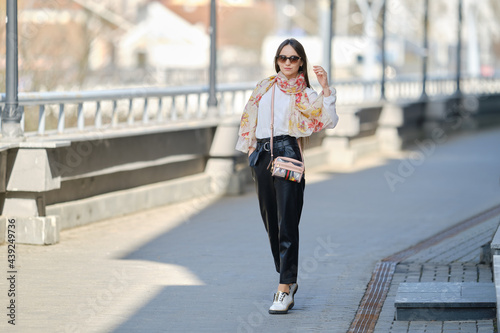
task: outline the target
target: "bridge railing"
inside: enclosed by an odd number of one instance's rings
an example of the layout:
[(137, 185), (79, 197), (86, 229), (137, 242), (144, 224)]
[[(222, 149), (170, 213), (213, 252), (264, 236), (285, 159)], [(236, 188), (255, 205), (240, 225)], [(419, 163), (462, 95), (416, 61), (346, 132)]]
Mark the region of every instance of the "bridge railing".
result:
[[(117, 128), (138, 125), (158, 124), (162, 123), (202, 119), (206, 118), (208, 114), (207, 102), (208, 98), (208, 86), (194, 86), (192, 87), (177, 87), (159, 88), (151, 87), (93, 91), (25, 93), (19, 93), (19, 102), (25, 109), (22, 125), (28, 136), (87, 131), (105, 128)], [(212, 116), (224, 116), (234, 112), (235, 108), (230, 106), (241, 105), (255, 84), (219, 85), (218, 98), (220, 104), (217, 113)], [(35, 116), (38, 108), (38, 116)]]
[[(19, 103), (25, 107), (22, 124), (27, 136), (44, 136), (72, 132), (76, 133), (107, 128), (120, 128), (139, 125), (161, 124), (205, 119), (209, 116), (220, 117), (241, 113), (247, 100), (255, 86), (254, 82), (234, 84), (218, 84), (217, 89), (218, 108), (213, 115), (207, 107), (209, 86), (173, 87), (158, 88), (154, 87), (147, 87), (93, 91), (19, 93)], [(350, 105), (381, 100), (381, 81), (336, 81), (333, 85), (337, 89), (338, 105)], [(386, 99), (390, 101), (416, 99), (420, 97), (422, 89), (421, 79), (413, 77), (387, 81), (385, 87)], [(462, 92), (469, 94), (491, 94), (500, 92), (500, 77), (493, 78), (462, 78), (461, 83)], [(452, 77), (435, 77), (426, 80), (426, 91), (428, 96), (452, 95), (456, 89), (456, 80)], [(6, 96), (2, 95), (1, 104)]]

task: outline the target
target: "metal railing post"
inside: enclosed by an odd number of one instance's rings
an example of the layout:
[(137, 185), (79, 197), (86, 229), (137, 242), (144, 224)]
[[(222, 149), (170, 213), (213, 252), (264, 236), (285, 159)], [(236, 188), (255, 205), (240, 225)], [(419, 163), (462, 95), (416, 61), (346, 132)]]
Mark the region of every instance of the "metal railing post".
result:
[(38, 129), (38, 133), (39, 135), (43, 135), (45, 132), (46, 121), (45, 118), (45, 104), (44, 106), (43, 104), (39, 106), (39, 118)]
[(96, 105), (95, 120), (94, 124), (95, 128), (100, 129), (102, 125), (102, 119), (101, 102), (97, 100)]
[(65, 109), (64, 105), (65, 105), (64, 103), (60, 103), (59, 106), (59, 114), (58, 121), (57, 130), (59, 133), (63, 133), (65, 128), (65, 114), (64, 109)]
[(79, 131), (83, 131), (85, 126), (85, 122), (83, 108), (83, 103), (79, 103), (78, 105), (77, 114), (77, 127)]
[(143, 111), (142, 118), (142, 124), (148, 124), (149, 120), (148, 109), (149, 104), (148, 102), (148, 98), (145, 98), (144, 101)]
[(160, 97), (159, 96), (158, 101), (157, 108), (156, 121), (161, 123), (163, 121), (162, 104), (162, 98)]
[(111, 123), (112, 128), (113, 127), (116, 127), (118, 122), (117, 107), (117, 100), (113, 100), (112, 105)]

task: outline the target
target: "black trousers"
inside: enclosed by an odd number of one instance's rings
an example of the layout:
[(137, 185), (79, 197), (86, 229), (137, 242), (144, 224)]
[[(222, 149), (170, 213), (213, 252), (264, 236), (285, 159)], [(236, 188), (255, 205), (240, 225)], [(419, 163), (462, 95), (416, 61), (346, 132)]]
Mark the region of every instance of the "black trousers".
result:
[[(261, 214), (269, 239), (276, 269), (280, 276), (280, 284), (288, 284), (297, 282), (299, 243), (299, 225), (303, 204), (305, 181), (304, 176), (300, 184), (271, 175), (271, 170), (267, 168), (271, 159), (269, 139), (259, 139), (256, 150), (250, 155), (249, 160), (257, 192)], [(274, 157), (284, 156), (302, 160), (296, 137), (286, 135), (274, 137), (273, 141), (274, 151)]]

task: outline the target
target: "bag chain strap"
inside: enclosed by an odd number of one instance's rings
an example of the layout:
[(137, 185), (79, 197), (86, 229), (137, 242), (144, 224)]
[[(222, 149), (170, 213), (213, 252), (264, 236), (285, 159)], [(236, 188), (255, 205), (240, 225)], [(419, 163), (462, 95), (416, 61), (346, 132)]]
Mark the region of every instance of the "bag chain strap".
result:
[[(270, 144), (271, 155), (271, 159), (267, 169), (271, 166), (274, 160), (273, 153), (273, 147), (274, 127), (274, 104), (275, 90), (275, 86), (276, 84), (274, 83), (272, 88), (271, 105), (271, 123), (270, 127), (271, 131)], [(299, 147), (300, 152), (302, 161), (304, 161), (302, 149), (300, 143), (297, 138), (297, 143)]]
[(274, 160), (273, 155), (273, 147), (274, 127), (274, 103), (275, 87), (275, 83), (273, 83), (272, 91), (271, 104), (271, 122), (270, 126), (271, 132), (270, 142), (271, 158), (268, 168), (268, 170)]

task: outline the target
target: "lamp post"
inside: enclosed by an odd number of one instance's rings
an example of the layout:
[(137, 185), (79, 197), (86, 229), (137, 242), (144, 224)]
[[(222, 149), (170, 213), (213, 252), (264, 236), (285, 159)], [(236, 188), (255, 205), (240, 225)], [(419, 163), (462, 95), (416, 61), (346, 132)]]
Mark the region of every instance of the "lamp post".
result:
[(323, 38), (324, 38), (324, 55), (323, 53), (325, 69), (329, 76), (327, 80), (331, 83), (333, 79), (332, 50), (332, 46), (334, 34), (333, 27), (334, 0), (329, 0), (329, 3), (327, 11), (324, 16), (325, 27), (326, 33)]
[(7, 0), (6, 7), (7, 7), (6, 28), (6, 93), (5, 106), (2, 111), (1, 116), (2, 123), (1, 127), (3, 139), (12, 140), (22, 140), (23, 136), (23, 131), (21, 126), (21, 122), (23, 111), (23, 107), (19, 106), (18, 99), (18, 40), (17, 17), (17, 0)]
[(209, 80), (209, 95), (207, 103), (209, 109), (213, 109), (217, 106), (216, 89), (216, 0), (211, 0), (210, 7), (210, 57)]
[(461, 93), (460, 83), (461, 73), (461, 56), (462, 40), (461, 36), (462, 28), (462, 12), (463, 0), (459, 0), (458, 5), (458, 22), (457, 43), (457, 54), (456, 75), (456, 95), (460, 95)]
[(381, 76), (382, 74), (381, 81), (381, 100), (386, 100), (385, 90), (386, 80), (386, 71), (385, 73), (386, 65), (386, 50), (385, 46), (386, 42), (386, 14), (387, 0), (384, 0), (382, 7), (382, 29), (381, 52), (381, 61), (382, 71)]
[(428, 58), (429, 52), (428, 47), (429, 49), (428, 42), (428, 28), (429, 22), (428, 24), (429, 4), (429, 0), (424, 0), (424, 23), (423, 44), (423, 48), (422, 71), (422, 88), (421, 99), (423, 100), (427, 99), (426, 89), (426, 85), (428, 70)]

